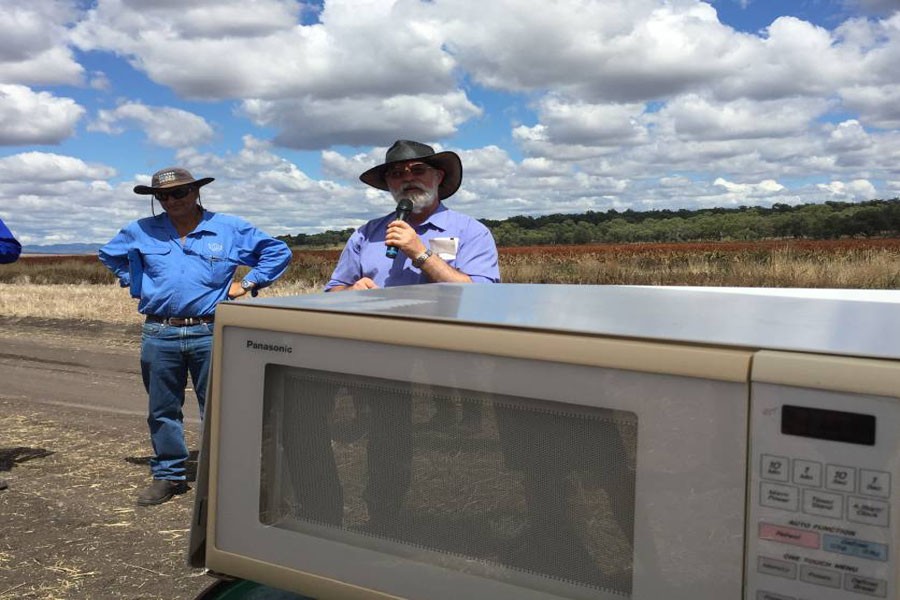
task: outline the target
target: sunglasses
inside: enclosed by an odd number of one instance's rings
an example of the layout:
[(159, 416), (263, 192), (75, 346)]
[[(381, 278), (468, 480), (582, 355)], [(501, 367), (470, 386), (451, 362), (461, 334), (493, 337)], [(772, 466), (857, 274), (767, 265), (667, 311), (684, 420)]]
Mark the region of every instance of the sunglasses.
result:
[(160, 202), (165, 202), (171, 199), (182, 199), (191, 193), (195, 189), (191, 186), (179, 188), (170, 191), (154, 193), (154, 198)]
[(430, 165), (419, 163), (403, 167), (393, 167), (386, 171), (384, 175), (386, 179), (391, 179), (395, 180), (403, 177), (407, 171), (412, 175), (416, 177), (421, 177), (433, 169)]

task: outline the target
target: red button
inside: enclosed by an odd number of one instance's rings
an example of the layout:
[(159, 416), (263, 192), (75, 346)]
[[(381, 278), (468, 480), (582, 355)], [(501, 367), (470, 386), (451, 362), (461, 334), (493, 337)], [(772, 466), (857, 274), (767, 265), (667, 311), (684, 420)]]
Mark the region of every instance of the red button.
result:
[(791, 545), (799, 546), (807, 548), (818, 549), (820, 546), (820, 536), (818, 533), (761, 522), (759, 525), (759, 538)]

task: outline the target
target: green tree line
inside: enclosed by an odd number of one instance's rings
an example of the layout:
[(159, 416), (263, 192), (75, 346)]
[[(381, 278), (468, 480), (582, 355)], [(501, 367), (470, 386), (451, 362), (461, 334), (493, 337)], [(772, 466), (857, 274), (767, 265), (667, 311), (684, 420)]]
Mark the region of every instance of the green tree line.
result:
[[(770, 207), (752, 207), (638, 211), (631, 210), (598, 212), (590, 211), (580, 214), (554, 214), (536, 217), (517, 216), (502, 220), (481, 220), (492, 232), (498, 246), (648, 242), (668, 243), (694, 241), (749, 241), (767, 239), (836, 239), (846, 237), (900, 237), (900, 198), (887, 200), (873, 200), (859, 203), (831, 202), (797, 205), (775, 204)], [(342, 247), (354, 229), (338, 231), (279, 237), (292, 247)]]

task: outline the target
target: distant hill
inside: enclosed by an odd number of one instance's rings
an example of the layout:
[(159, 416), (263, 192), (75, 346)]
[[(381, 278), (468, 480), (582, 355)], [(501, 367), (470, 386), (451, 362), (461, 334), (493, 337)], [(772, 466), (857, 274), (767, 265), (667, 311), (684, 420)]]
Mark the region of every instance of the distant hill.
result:
[(22, 251), (27, 254), (71, 254), (75, 255), (92, 254), (96, 254), (102, 244), (71, 243), (69, 244), (35, 245), (24, 245)]

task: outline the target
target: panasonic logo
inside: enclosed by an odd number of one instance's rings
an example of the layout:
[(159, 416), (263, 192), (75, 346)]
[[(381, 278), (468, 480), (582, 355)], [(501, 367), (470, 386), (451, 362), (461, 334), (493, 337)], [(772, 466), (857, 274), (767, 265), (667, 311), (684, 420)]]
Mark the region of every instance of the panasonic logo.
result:
[(264, 343), (260, 343), (253, 340), (248, 339), (246, 343), (246, 348), (257, 350), (260, 350), (272, 352), (286, 353), (288, 354), (292, 353), (292, 347), (285, 345), (276, 345)]

